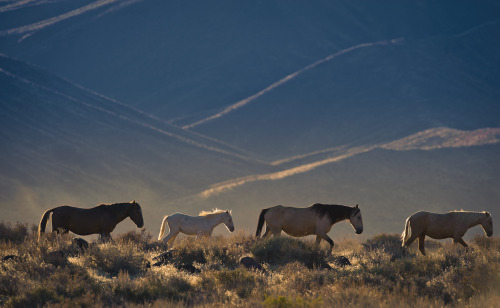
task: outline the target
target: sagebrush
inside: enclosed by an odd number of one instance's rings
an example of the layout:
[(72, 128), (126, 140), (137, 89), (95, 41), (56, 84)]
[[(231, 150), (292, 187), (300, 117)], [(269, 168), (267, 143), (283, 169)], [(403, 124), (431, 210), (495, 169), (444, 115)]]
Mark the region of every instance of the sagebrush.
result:
[[(117, 235), (112, 242), (104, 243), (93, 242), (84, 250), (74, 243), (71, 235), (47, 234), (41, 242), (37, 242), (36, 228), (25, 224), (0, 223), (0, 305), (5, 307), (80, 306), (151, 306), (155, 307), (174, 306), (228, 306), (303, 307), (338, 306), (365, 307), (494, 307), (500, 299), (500, 238), (477, 237), (470, 241), (470, 250), (445, 242), (430, 241), (428, 256), (421, 256), (414, 246), (407, 250), (401, 247), (400, 234), (379, 234), (365, 241), (349, 239), (337, 240), (332, 256), (327, 253), (329, 246), (316, 247), (311, 240), (293, 238), (286, 236), (261, 240), (241, 232), (229, 237), (215, 236), (207, 240), (197, 240), (193, 237), (185, 237), (177, 242), (172, 250), (145, 231)], [(252, 257), (263, 266), (263, 270), (249, 270), (238, 263), (242, 256)], [(337, 263), (339, 257), (349, 261), (349, 265)]]

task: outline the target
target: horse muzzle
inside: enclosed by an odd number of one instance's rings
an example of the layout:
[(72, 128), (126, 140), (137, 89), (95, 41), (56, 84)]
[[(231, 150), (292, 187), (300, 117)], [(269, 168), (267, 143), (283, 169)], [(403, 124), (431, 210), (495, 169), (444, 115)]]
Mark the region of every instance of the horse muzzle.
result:
[(233, 227), (228, 230), (231, 232), (235, 231), (234, 230), (234, 227)]
[(144, 223), (139, 223), (141, 224), (136, 224), (138, 228), (143, 228), (144, 227)]
[(355, 233), (359, 235), (360, 234), (363, 232), (363, 229), (357, 229), (356, 228)]
[(486, 233), (487, 237), (492, 237), (493, 233), (494, 232), (488, 232), (490, 233)]

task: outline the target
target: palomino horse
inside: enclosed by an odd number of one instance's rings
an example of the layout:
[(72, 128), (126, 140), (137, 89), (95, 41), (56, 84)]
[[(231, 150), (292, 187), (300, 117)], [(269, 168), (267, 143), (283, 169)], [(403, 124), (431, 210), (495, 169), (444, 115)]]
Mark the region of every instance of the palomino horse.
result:
[(144, 224), (143, 220), (142, 211), (140, 205), (134, 201), (127, 203), (102, 204), (93, 208), (86, 209), (68, 206), (61, 206), (46, 211), (43, 215), (39, 225), (39, 240), (45, 230), (46, 224), (50, 214), (52, 213), (52, 232), (61, 230), (66, 233), (70, 231), (76, 234), (81, 235), (99, 234), (102, 240), (106, 240), (111, 239), (110, 233), (112, 232), (118, 223), (129, 217), (136, 224), (138, 228), (142, 228)]
[(480, 224), (489, 238), (493, 233), (493, 226), (491, 214), (487, 212), (455, 211), (443, 214), (439, 214), (422, 211), (419, 211), (407, 218), (404, 230), (402, 234), (402, 246), (410, 246), (415, 239), (419, 238), (419, 249), (423, 255), (426, 255), (425, 250), (424, 243), (426, 235), (435, 239), (439, 239), (452, 238), (454, 243), (459, 243), (465, 247), (469, 247), (462, 238), (468, 229)]
[(280, 234), (282, 230), (289, 235), (296, 237), (300, 237), (310, 235), (316, 235), (316, 245), (323, 239), (331, 245), (330, 252), (333, 248), (334, 242), (327, 234), (334, 223), (349, 219), (351, 224), (355, 230), (356, 235), (363, 233), (363, 226), (361, 212), (357, 204), (355, 207), (340, 205), (315, 204), (305, 208), (284, 207), (280, 205), (262, 210), (260, 214), (256, 234), (257, 238), (260, 236), (264, 221), (267, 224), (266, 231), (262, 238), (264, 238), (272, 234), (276, 236)]
[(165, 232), (165, 228), (168, 223), (169, 233), (164, 240), (170, 246), (174, 241), (179, 232), (189, 235), (195, 235), (199, 238), (203, 236), (210, 236), (212, 233), (214, 228), (220, 224), (223, 223), (230, 232), (234, 232), (234, 227), (231, 214), (229, 210), (220, 210), (216, 209), (211, 212), (206, 212), (204, 211), (200, 212), (199, 216), (189, 216), (184, 214), (178, 213), (169, 216), (165, 216), (162, 222), (158, 239), (161, 240)]

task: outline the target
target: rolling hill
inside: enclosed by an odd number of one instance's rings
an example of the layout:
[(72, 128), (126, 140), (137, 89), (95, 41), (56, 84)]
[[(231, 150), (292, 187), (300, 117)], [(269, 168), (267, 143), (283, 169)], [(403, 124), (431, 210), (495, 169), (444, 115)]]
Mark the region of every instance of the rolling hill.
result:
[(202, 186), (210, 185), (216, 179), (222, 180), (230, 176), (244, 175), (258, 171), (271, 170), (276, 168), (252, 159), (230, 147), (174, 127), (149, 115), (87, 90), (34, 66), (0, 55), (0, 78), (4, 89), (0, 94), (1, 113), (3, 120), (1, 126), (1, 145), (3, 149), (1, 164), (2, 192), (2, 206), (13, 219), (22, 220), (23, 216), (31, 220), (40, 215), (44, 207), (75, 203), (84, 206), (105, 202), (110, 203), (135, 199), (159, 205), (166, 199), (178, 197), (195, 192)]
[[(4, 219), (36, 222), (45, 208), (68, 203), (81, 206), (136, 200), (144, 206), (147, 227), (156, 234), (163, 215), (182, 211), (190, 214), (216, 207), (233, 209), (236, 225), (253, 230), (256, 216), (261, 209), (278, 203), (303, 207), (315, 202), (358, 204), (366, 209), (367, 233), (399, 232), (401, 220), (418, 209), (445, 210), (458, 208), (488, 210), (497, 216), (499, 170), (500, 86), (500, 5), (495, 1), (423, 1), (419, 2), (313, 1), (255, 1), (59, 0), (55, 1), (7, 1), (0, 4), (0, 146), (0, 205), (5, 212)], [(119, 231), (133, 227), (132, 223), (120, 227)]]

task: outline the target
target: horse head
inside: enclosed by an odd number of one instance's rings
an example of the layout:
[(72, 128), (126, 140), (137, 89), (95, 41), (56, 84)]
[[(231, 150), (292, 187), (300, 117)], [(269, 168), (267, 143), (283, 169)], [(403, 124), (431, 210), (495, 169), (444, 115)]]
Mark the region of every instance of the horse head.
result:
[(490, 237), (493, 235), (493, 226), (491, 214), (488, 212), (484, 212), (484, 215), (482, 219), (481, 220), (481, 225), (487, 236)]
[(234, 226), (231, 214), (229, 210), (227, 210), (224, 214), (224, 218), (223, 222), (227, 229), (231, 232), (235, 231), (234, 230)]
[(144, 222), (142, 212), (142, 210), (139, 204), (134, 200), (135, 201), (131, 202), (131, 205), (129, 209), (129, 216), (131, 220), (135, 223), (138, 228), (142, 228), (144, 226)]
[(352, 210), (349, 219), (351, 224), (355, 230), (356, 235), (357, 234), (361, 234), (363, 231), (363, 224), (362, 219), (361, 212), (357, 204)]

